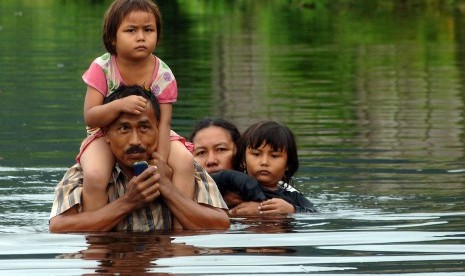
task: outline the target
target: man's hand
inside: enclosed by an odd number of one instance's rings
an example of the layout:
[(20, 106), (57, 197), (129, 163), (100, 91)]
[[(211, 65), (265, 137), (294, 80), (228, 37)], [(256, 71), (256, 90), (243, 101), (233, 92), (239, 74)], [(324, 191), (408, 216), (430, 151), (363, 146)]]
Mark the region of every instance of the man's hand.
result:
[(129, 181), (126, 192), (124, 196), (127, 203), (131, 206), (133, 210), (138, 209), (150, 202), (151, 202), (160, 196), (159, 187), (160, 174), (156, 172), (158, 171), (156, 166), (150, 166), (138, 176), (134, 177)]

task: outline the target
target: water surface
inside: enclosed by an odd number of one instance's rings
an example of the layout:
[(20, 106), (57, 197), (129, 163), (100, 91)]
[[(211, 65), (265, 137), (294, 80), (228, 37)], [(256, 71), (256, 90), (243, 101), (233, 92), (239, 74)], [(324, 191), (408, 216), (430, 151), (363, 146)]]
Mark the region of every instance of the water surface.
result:
[(48, 218), (53, 198), (53, 189), (67, 168), (72, 165), (84, 132), (82, 109), (85, 88), (80, 78), (92, 60), (104, 52), (99, 38), (102, 15), (110, 1), (0, 1), (0, 275), (59, 275), (148, 273), (227, 275), (249, 274), (380, 275), (465, 275), (465, 227), (464, 137), (465, 23), (459, 11), (435, 8), (401, 9), (360, 5), (332, 8), (304, 6), (298, 1), (164, 1), (160, 3), (165, 24), (163, 40), (155, 53), (172, 68), (178, 82), (180, 96), (174, 108), (173, 128), (187, 137), (196, 121), (204, 116), (220, 116), (233, 121), (242, 130), (257, 120), (272, 119), (288, 125), (297, 135), (301, 165), (295, 183), (316, 205), (321, 213), (268, 218), (233, 218), (232, 228), (224, 232), (201, 231), (197, 232), (138, 234), (104, 233), (49, 234)]

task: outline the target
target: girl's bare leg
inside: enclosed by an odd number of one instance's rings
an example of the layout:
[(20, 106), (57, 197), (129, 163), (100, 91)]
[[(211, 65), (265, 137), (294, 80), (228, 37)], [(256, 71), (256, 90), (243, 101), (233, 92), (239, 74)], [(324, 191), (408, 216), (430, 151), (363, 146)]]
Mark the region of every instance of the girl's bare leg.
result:
[(99, 209), (108, 203), (108, 196), (106, 191), (115, 162), (113, 155), (109, 146), (102, 136), (89, 144), (81, 156), (80, 163), (83, 170), (83, 175), (84, 175), (82, 196), (83, 208), (84, 211), (91, 211)]
[[(171, 141), (171, 146), (167, 163), (171, 168), (173, 172), (172, 179), (173, 184), (184, 197), (188, 200), (194, 200), (194, 190), (195, 186), (194, 169), (194, 159), (192, 154), (185, 146), (182, 142), (178, 141)], [(182, 229), (181, 225), (175, 220), (175, 229)]]

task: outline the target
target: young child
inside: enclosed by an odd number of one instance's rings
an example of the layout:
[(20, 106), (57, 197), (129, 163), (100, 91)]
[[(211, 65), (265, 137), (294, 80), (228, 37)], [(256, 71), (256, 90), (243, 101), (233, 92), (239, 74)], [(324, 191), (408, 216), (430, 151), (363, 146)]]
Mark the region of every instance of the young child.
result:
[(102, 133), (99, 128), (108, 125), (122, 112), (138, 115), (147, 103), (143, 97), (131, 96), (107, 104), (103, 104), (104, 99), (122, 85), (139, 85), (145, 87), (148, 93), (153, 93), (160, 104), (161, 114), (159, 130), (159, 143), (157, 150), (173, 170), (172, 181), (186, 198), (194, 199), (194, 171), (192, 150), (182, 137), (171, 131), (172, 103), (177, 100), (177, 83), (169, 67), (161, 60), (153, 54), (161, 35), (162, 27), (161, 15), (157, 5), (150, 0), (116, 0), (109, 7), (104, 18), (103, 35), (103, 42), (108, 52), (94, 60), (83, 76), (83, 80), (87, 84), (87, 88), (84, 106), (84, 118), (87, 126), (88, 136), (83, 142), (77, 160), (81, 165), (84, 173), (83, 198), (85, 205), (86, 211), (96, 210), (105, 205), (108, 200), (106, 190), (115, 161), (108, 146), (102, 137)]
[[(294, 136), (290, 129), (273, 121), (263, 121), (250, 126), (243, 134), (239, 142), (238, 149), (234, 160), (235, 166), (239, 171), (245, 171), (248, 176), (257, 180), (267, 200), (261, 202), (251, 201), (242, 202), (239, 199), (236, 206), (231, 209), (230, 214), (263, 214), (284, 213), (307, 212), (316, 212), (316, 210), (311, 202), (301, 193), (292, 186), (292, 178), (298, 169), (299, 165), (296, 143)], [(261, 196), (254, 191), (253, 197), (245, 194), (247, 190), (250, 191), (253, 184), (249, 181), (244, 180), (236, 181), (242, 177), (237, 176), (233, 177), (229, 176), (230, 179), (236, 179), (235, 184), (241, 186), (241, 182), (249, 188), (233, 187), (230, 189), (243, 195), (242, 198), (255, 198), (260, 200)], [(214, 180), (221, 182), (215, 174)], [(225, 173), (232, 173), (232, 171), (225, 171)]]

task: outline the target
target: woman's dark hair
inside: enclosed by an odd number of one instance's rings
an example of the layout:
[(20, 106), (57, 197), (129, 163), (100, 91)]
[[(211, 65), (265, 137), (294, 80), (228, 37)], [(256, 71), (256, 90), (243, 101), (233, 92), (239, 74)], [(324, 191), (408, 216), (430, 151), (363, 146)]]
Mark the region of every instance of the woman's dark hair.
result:
[(131, 86), (120, 86), (112, 93), (104, 99), (104, 104), (111, 102), (118, 99), (133, 95), (141, 96), (148, 100), (151, 103), (157, 122), (160, 122), (160, 115), (161, 113), (159, 105), (155, 95), (141, 86), (137, 85)]
[(107, 51), (112, 55), (116, 55), (116, 47), (113, 43), (116, 41), (116, 37), (117, 31), (123, 20), (125, 16), (134, 11), (142, 11), (150, 13), (154, 15), (156, 21), (157, 39), (157, 45), (162, 35), (162, 19), (161, 14), (157, 5), (150, 0), (115, 0), (110, 6), (106, 12), (104, 19), (103, 26), (103, 32), (102, 36), (104, 45)]
[(208, 117), (200, 120), (195, 126), (189, 138), (189, 139), (192, 143), (196, 135), (200, 130), (213, 126), (222, 128), (228, 132), (236, 148), (238, 147), (238, 142), (240, 138), (240, 133), (235, 125), (228, 121), (224, 119), (220, 118), (208, 118)]
[(287, 151), (287, 167), (283, 179), (283, 181), (292, 185), (292, 178), (299, 168), (299, 164), (297, 151), (297, 147), (293, 133), (289, 128), (274, 121), (263, 121), (252, 125), (243, 133), (239, 143), (236, 155), (233, 162), (235, 170), (246, 171), (246, 162), (245, 157), (247, 148), (256, 149), (263, 145), (263, 144), (268, 145), (275, 151)]

